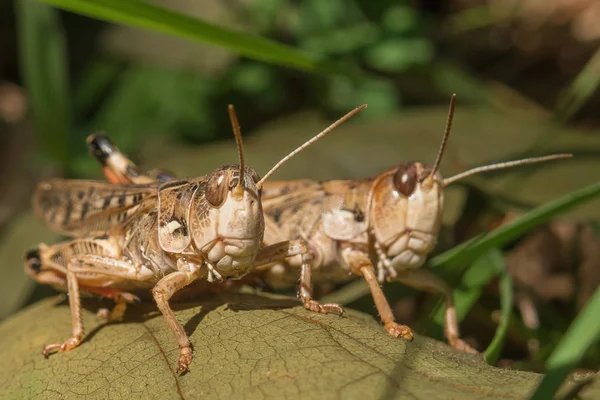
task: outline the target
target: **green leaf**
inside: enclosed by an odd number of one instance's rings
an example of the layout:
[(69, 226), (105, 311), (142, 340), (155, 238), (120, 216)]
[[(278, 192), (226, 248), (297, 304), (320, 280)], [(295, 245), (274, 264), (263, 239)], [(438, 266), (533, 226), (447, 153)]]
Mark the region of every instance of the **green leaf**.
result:
[(506, 268), (502, 254), (499, 249), (495, 248), (488, 253), (495, 268), (496, 272), (500, 274), (500, 280), (499, 284), (500, 290), (501, 319), (491, 343), (485, 351), (486, 360), (492, 365), (496, 363), (501, 353), (506, 336), (513, 306), (513, 287), (511, 278)]
[(327, 73), (356, 74), (347, 67), (313, 56), (277, 42), (247, 33), (228, 29), (146, 2), (138, 1), (106, 0), (101, 1), (93, 0), (40, 0), (60, 8), (94, 18), (151, 30), (199, 42), (222, 47), (253, 59), (312, 72)]
[(69, 138), (71, 121), (66, 59), (65, 40), (58, 16), (57, 10), (36, 1), (28, 0), (20, 0), (16, 2), (17, 20), (19, 33), (20, 63), (28, 95), (31, 101), (33, 117), (38, 140), (47, 155), (65, 169), (69, 169), (70, 159)]
[(589, 347), (600, 339), (600, 289), (597, 289), (594, 295), (586, 306), (577, 316), (546, 363), (546, 374), (542, 380), (531, 398), (533, 400), (544, 400), (552, 398), (568, 375), (582, 358)]
[[(194, 359), (187, 374), (179, 377), (174, 371), (179, 352), (177, 344), (164, 319), (151, 301), (129, 307), (124, 322), (100, 326), (94, 315), (101, 303), (93, 299), (84, 301), (83, 318), (87, 334), (80, 346), (68, 352), (56, 354), (46, 359), (39, 353), (43, 345), (66, 339), (71, 331), (71, 317), (68, 303), (55, 298), (37, 303), (0, 324), (0, 398), (15, 399), (52, 398), (71, 399), (123, 399), (127, 398), (188, 399), (274, 398), (283, 399), (318, 398), (322, 399), (351, 398), (388, 399), (421, 398), (435, 400), (453, 398), (466, 400), (524, 398), (542, 377), (538, 374), (501, 369), (487, 365), (481, 358), (456, 351), (440, 342), (419, 335), (410, 343), (389, 336), (371, 316), (350, 310), (346, 317), (313, 313), (304, 309), (295, 298), (243, 294), (209, 295), (203, 300), (187, 303), (172, 302), (176, 316), (186, 329), (194, 348)], [(600, 388), (596, 387), (581, 395), (584, 400), (596, 398)]]

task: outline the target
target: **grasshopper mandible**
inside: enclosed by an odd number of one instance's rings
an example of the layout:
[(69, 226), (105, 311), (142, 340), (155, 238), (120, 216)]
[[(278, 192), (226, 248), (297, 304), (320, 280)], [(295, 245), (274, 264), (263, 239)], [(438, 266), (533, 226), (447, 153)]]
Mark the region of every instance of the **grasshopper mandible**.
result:
[[(312, 270), (301, 268), (299, 294), (310, 293), (310, 279), (317, 283), (343, 283), (357, 276), (364, 278), (370, 290), (382, 322), (389, 335), (412, 340), (413, 335), (409, 326), (397, 324), (380, 285), (386, 281), (398, 281), (408, 286), (443, 295), (446, 301), (445, 334), (450, 346), (473, 354), (477, 352), (460, 338), (452, 291), (448, 285), (429, 270), (419, 269), (435, 246), (440, 227), (443, 208), (443, 188), (465, 177), (482, 172), (570, 157), (570, 153), (531, 158), (477, 167), (444, 179), (438, 171), (450, 132), (456, 97), (452, 95), (445, 132), (435, 160), (431, 167), (419, 162), (402, 163), (375, 177), (359, 180), (333, 180), (320, 183), (309, 180), (268, 182), (263, 186), (262, 200), (266, 226), (264, 240), (266, 246), (284, 239), (304, 239), (308, 244), (314, 261)], [(302, 265), (302, 258), (295, 256), (279, 262), (257, 268), (257, 272), (272, 288), (284, 288), (297, 283), (298, 267)], [(118, 160), (128, 160), (114, 146), (109, 145), (111, 158), (98, 156), (104, 153), (95, 152), (97, 159), (102, 163), (106, 176), (119, 175), (124, 183), (139, 178), (140, 174), (133, 176), (119, 166)], [(174, 178), (167, 175), (143, 176), (149, 180)]]
[[(37, 215), (53, 230), (76, 238), (51, 246), (41, 245), (26, 254), (25, 271), (36, 280), (68, 291), (72, 318), (72, 335), (66, 342), (44, 346), (43, 354), (68, 351), (78, 346), (84, 336), (79, 292), (93, 293), (114, 299), (116, 306), (108, 316), (111, 321), (122, 318), (127, 303), (136, 300), (134, 292), (151, 288), (153, 297), (179, 345), (178, 372), (186, 372), (192, 360), (192, 350), (188, 337), (169, 306), (169, 300), (176, 292), (197, 280), (220, 281), (227, 279), (239, 279), (261, 265), (270, 264), (294, 255), (301, 256), (304, 270), (311, 270), (311, 255), (303, 239), (284, 240), (263, 248), (264, 220), (260, 194), (266, 179), (287, 160), (319, 139), (367, 105), (363, 105), (352, 111), (281, 160), (261, 180), (254, 169), (245, 165), (239, 123), (231, 105), (229, 111), (238, 149), (239, 165), (226, 165), (202, 177), (173, 180), (163, 183), (136, 173), (134, 164), (118, 164), (135, 184), (119, 184), (91, 181), (54, 179), (40, 183), (35, 192), (33, 204)], [(344, 313), (338, 304), (320, 304), (308, 294), (302, 297), (303, 306), (314, 311)], [(98, 147), (99, 142), (92, 137), (89, 144)]]

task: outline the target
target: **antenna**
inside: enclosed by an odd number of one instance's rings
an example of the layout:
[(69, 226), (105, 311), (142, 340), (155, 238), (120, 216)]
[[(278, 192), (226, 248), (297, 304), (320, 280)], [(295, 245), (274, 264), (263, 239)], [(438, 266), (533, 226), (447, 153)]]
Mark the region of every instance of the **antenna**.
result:
[(309, 146), (317, 141), (337, 127), (348, 119), (367, 107), (367, 105), (363, 104), (348, 113), (336, 121), (324, 130), (317, 135), (312, 138), (283, 158), (270, 169), (257, 184), (258, 187), (261, 188), (265, 181), (282, 165), (294, 156)]
[(443, 185), (446, 186), (463, 178), (482, 172), (503, 169), (527, 164), (531, 164), (554, 160), (567, 158), (571, 158), (573, 154), (556, 154), (547, 156), (528, 158), (519, 160), (511, 161), (488, 165), (473, 168), (445, 179), (443, 181)]
[(453, 118), (455, 108), (455, 104), (456, 94), (452, 94), (450, 102), (445, 131), (443, 136), (442, 141), (435, 160), (433, 167), (431, 171), (423, 180), (430, 176), (432, 176), (436, 173), (439, 168), (444, 151), (450, 134)]
[(234, 190), (237, 193), (241, 193), (241, 189), (243, 188), (245, 165), (244, 160), (243, 145), (240, 126), (234, 107), (231, 103), (228, 107), (228, 111), (233, 131), (235, 138), (238, 151), (238, 155), (240, 166), (240, 168), (238, 184)]

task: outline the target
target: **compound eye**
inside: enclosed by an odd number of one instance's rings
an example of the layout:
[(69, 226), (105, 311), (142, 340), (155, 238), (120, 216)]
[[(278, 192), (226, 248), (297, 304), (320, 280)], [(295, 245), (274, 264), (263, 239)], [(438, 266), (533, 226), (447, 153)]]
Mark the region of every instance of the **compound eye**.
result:
[(394, 175), (394, 185), (396, 189), (403, 195), (407, 197), (411, 195), (414, 191), (416, 187), (417, 181), (417, 170), (415, 164), (403, 164), (398, 167), (396, 172)]
[(218, 207), (222, 206), (226, 199), (229, 189), (228, 180), (229, 180), (225, 171), (219, 171), (212, 176), (209, 180), (206, 186), (205, 193), (205, 197), (211, 206), (218, 208)]
[(251, 172), (252, 179), (254, 183), (258, 183), (260, 181), (260, 177), (254, 169), (252, 169)]

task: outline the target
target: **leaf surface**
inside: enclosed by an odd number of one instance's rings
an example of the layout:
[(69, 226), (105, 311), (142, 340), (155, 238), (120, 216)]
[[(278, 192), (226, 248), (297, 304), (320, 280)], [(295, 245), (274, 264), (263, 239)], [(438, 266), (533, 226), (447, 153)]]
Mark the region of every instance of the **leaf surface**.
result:
[[(163, 319), (150, 302), (132, 306), (124, 322), (108, 325), (98, 325), (93, 314), (100, 304), (94, 299), (85, 302), (84, 319), (89, 332), (81, 346), (70, 352), (43, 358), (39, 352), (44, 344), (66, 339), (70, 332), (70, 315), (67, 303), (56, 298), (45, 300), (17, 314), (0, 325), (0, 398), (120, 399), (129, 398), (193, 399), (257, 398), (386, 399), (524, 399), (540, 380), (540, 374), (498, 369), (487, 365), (478, 357), (456, 352), (441, 342), (419, 336), (411, 343), (389, 337), (371, 317), (351, 310), (346, 317), (314, 314), (303, 309), (295, 299), (238, 293), (217, 296), (197, 302), (175, 304), (176, 314), (190, 335), (195, 351), (190, 373), (180, 377), (174, 373), (178, 348)], [(599, 394), (597, 384), (583, 391), (582, 399), (590, 399)]]

